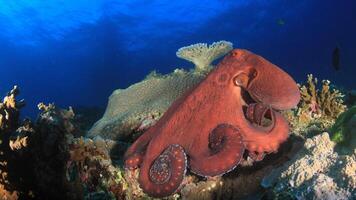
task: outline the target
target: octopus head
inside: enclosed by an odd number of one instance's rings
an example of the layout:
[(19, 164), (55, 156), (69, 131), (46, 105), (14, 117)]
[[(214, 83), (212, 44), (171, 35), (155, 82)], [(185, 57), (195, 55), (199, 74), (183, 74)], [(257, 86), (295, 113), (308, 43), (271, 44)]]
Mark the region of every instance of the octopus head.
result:
[(226, 56), (222, 63), (226, 64), (228, 66), (229, 74), (233, 73), (232, 78), (233, 84), (244, 89), (255, 102), (266, 104), (277, 110), (283, 110), (292, 108), (297, 105), (300, 99), (300, 93), (296, 82), (284, 71), (275, 65), (269, 62), (263, 58), (246, 50), (236, 49)]

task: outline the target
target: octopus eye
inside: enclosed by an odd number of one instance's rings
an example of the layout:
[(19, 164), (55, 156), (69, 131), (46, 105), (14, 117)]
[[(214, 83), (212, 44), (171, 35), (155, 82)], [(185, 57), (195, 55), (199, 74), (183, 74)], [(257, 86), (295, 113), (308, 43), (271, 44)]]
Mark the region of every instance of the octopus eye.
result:
[(233, 81), (236, 86), (245, 87), (243, 88), (247, 87), (248, 82), (248, 78), (247, 74), (243, 73), (240, 74), (234, 77)]
[(257, 75), (257, 71), (253, 68), (250, 67), (245, 71), (238, 74), (233, 78), (233, 81), (236, 86), (241, 86), (239, 87), (247, 88), (250, 83)]

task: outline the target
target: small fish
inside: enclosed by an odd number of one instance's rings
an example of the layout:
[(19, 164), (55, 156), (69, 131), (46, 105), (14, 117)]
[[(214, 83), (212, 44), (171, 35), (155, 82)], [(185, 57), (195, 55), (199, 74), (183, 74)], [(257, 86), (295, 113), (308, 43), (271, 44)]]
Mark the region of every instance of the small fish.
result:
[(277, 22), (277, 24), (281, 26), (285, 25), (285, 21), (282, 19), (278, 19)]
[(340, 68), (340, 50), (338, 46), (333, 50), (332, 57), (332, 65), (337, 72)]

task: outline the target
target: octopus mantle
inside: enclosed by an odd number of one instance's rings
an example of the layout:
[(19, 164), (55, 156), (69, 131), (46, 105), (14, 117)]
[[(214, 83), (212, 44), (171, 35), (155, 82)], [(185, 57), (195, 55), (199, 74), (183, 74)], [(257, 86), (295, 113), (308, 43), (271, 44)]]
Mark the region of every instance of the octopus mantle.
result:
[(156, 124), (139, 137), (127, 151), (125, 155), (125, 167), (129, 169), (140, 168), (139, 183), (144, 192), (153, 197), (165, 197), (175, 192), (179, 189), (188, 167), (194, 173), (203, 176), (219, 176), (232, 170), (239, 164), (245, 151), (253, 159), (257, 161), (261, 160), (265, 154), (277, 151), (281, 143), (287, 139), (289, 130), (288, 123), (276, 110), (284, 110), (296, 106), (300, 98), (299, 90), (294, 80), (285, 72), (265, 59), (246, 50), (235, 49), (221, 61), (215, 69), (209, 73), (207, 77), (196, 86), (176, 100)]

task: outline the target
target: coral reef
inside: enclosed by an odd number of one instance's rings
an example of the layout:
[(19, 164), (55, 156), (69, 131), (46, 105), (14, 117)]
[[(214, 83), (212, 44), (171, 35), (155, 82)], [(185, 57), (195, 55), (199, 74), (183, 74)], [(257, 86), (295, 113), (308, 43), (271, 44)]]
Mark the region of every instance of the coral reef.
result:
[(2, 130), (1, 141), (2, 139), (1, 148), (3, 152), (1, 158), (3, 164), (2, 172), (6, 174), (0, 181), (8, 192), (16, 192), (18, 199), (53, 199), (57, 198), (68, 199), (78, 199), (79, 197), (72, 193), (69, 186), (63, 177), (65, 177), (65, 163), (68, 158), (68, 153), (67, 136), (77, 129), (71, 121), (74, 115), (71, 109), (67, 110), (58, 109), (52, 104), (47, 106), (39, 103), (39, 107), (42, 111), (35, 124), (26, 119), (21, 123), (18, 122), (19, 110), (18, 105), (23, 105), (23, 103), (18, 103), (14, 97), (19, 93), (16, 86), (5, 99), (2, 107), (7, 115), (2, 122), (2, 127), (6, 127)]
[(203, 71), (207, 69), (211, 68), (211, 63), (215, 60), (223, 56), (229, 52), (233, 49), (233, 45), (231, 42), (225, 41), (218, 41), (220, 42), (215, 42), (210, 45), (209, 45), (205, 43), (199, 43), (184, 47), (180, 48), (176, 53), (177, 57), (187, 60), (195, 64), (195, 68), (198, 70)]
[[(101, 111), (96, 108), (79, 108), (79, 115), (75, 108), (61, 109), (52, 104), (39, 104), (40, 113), (34, 122), (28, 119), (20, 120), (20, 111), (25, 104), (23, 100), (18, 101), (19, 88), (15, 86), (0, 103), (0, 200), (35, 199), (65, 199), (74, 200), (110, 199), (115, 200), (154, 199), (146, 194), (139, 184), (140, 169), (125, 170), (123, 164), (123, 154), (129, 145), (127, 141), (131, 142), (143, 132), (155, 125), (172, 103), (180, 96), (192, 88), (198, 87), (198, 83), (205, 78), (211, 68), (210, 64), (215, 56), (220, 56), (218, 52), (230, 51), (228, 44), (216, 45), (213, 50), (205, 44), (187, 47), (185, 54), (180, 49), (180, 56), (196, 64), (196, 69), (189, 71), (176, 69), (172, 74), (162, 75), (153, 72), (143, 81), (123, 90), (116, 90), (110, 98), (109, 104), (104, 116), (90, 131), (91, 139), (84, 136), (91, 121), (95, 120)], [(306, 84), (299, 87), (302, 99), (297, 108), (284, 113), (296, 134), (290, 135), (287, 141), (281, 144), (276, 154), (257, 154), (261, 149), (245, 151), (238, 166), (231, 173), (215, 178), (198, 176), (187, 171), (178, 192), (164, 198), (168, 200), (187, 199), (264, 199), (268, 198), (277, 199), (356, 199), (356, 139), (353, 135), (356, 131), (354, 92), (350, 92), (344, 102), (342, 93), (331, 86), (330, 81), (323, 81), (319, 90), (317, 80), (310, 74)], [(283, 110), (283, 105), (279, 102), (291, 102), (288, 98), (264, 98), (253, 93), (254, 89), (258, 90), (267, 84), (259, 84), (258, 80), (245, 88), (251, 98), (244, 105), (245, 118), (256, 125), (264, 125), (264, 120), (274, 124), (274, 109)], [(168, 168), (160, 165), (170, 163), (166, 158), (172, 151), (166, 151), (159, 161), (154, 162), (156, 167), (148, 173), (160, 181)], [(210, 119), (219, 116), (208, 114), (200, 114)], [(244, 86), (244, 78), (234, 82)], [(255, 101), (268, 103), (271, 107), (256, 103)], [(179, 128), (192, 130), (181, 123)], [(329, 130), (330, 138), (328, 133), (319, 134), (321, 130)], [(268, 146), (266, 142), (261, 144), (264, 148)], [(219, 137), (210, 139), (219, 142)], [(348, 110), (344, 104), (351, 105)], [(221, 101), (225, 109), (227, 104)], [(218, 81), (223, 81), (220, 75)], [(306, 136), (301, 139), (298, 135)]]
[(1, 123), (0, 164), (1, 175), (0, 178), (0, 199), (71, 199), (124, 199), (125, 182), (123, 176), (124, 171), (112, 164), (110, 152), (115, 152), (122, 155), (125, 148), (116, 142), (99, 138), (92, 139), (74, 138), (75, 134), (82, 131), (76, 123), (75, 115), (71, 107), (67, 110), (58, 108), (53, 104), (46, 105), (41, 103), (37, 106), (41, 111), (35, 123), (26, 119), (21, 123), (19, 123), (20, 108), (24, 105), (24, 101), (16, 101), (16, 97), (19, 93), (18, 87), (15, 87), (4, 99), (0, 106)]
[[(22, 101), (18, 103), (15, 99), (19, 89), (15, 89), (6, 98), (6, 103), (0, 104), (2, 117), (6, 120), (1, 121), (1, 152), (0, 157), (1, 161), (0, 194), (1, 199), (13, 200), (18, 199), (113, 199), (152, 199), (142, 192), (137, 182), (138, 170), (131, 172), (125, 171), (121, 168), (120, 157), (126, 148), (124, 143), (96, 137), (92, 139), (84, 138), (74, 138), (78, 129), (73, 111), (70, 107), (68, 110), (58, 108), (52, 104), (38, 104), (41, 111), (35, 123), (25, 120), (21, 123), (18, 122), (19, 110), (19, 105), (23, 105)], [(187, 193), (175, 194), (167, 198), (171, 200), (176, 199), (192, 199), (204, 196), (219, 197), (215, 191), (220, 185), (213, 185), (219, 183), (219, 179), (204, 181), (188, 176), (184, 182)], [(228, 190), (221, 190), (220, 194), (231, 195), (240, 191)], [(246, 180), (251, 180), (255, 174), (248, 173), (246, 179), (239, 181), (244, 185)], [(235, 184), (225, 183), (224, 188), (233, 189)], [(197, 190), (195, 185), (199, 186)]]
[(347, 155), (340, 155), (335, 149), (335, 143), (330, 140), (328, 133), (325, 132), (306, 140), (303, 148), (295, 155), (293, 159), (287, 162), (281, 167), (273, 170), (269, 175), (265, 177), (261, 184), (265, 187), (271, 187), (274, 194), (274, 199), (284, 199), (287, 197), (301, 199), (352, 199), (356, 198), (356, 189), (355, 184), (356, 178), (355, 174), (356, 168), (356, 150)]
[[(317, 132), (324, 131), (331, 127), (334, 123), (336, 119), (340, 114), (346, 110), (343, 100), (344, 95), (338, 90), (330, 86), (330, 81), (323, 79), (321, 89), (318, 88), (318, 81), (315, 77), (314, 79), (312, 74), (307, 75), (307, 83), (300, 86), (301, 100), (297, 108), (284, 112), (284, 116), (287, 118), (291, 125), (294, 133), (304, 135), (309, 132)], [(310, 130), (314, 128), (317, 130), (312, 131)]]

